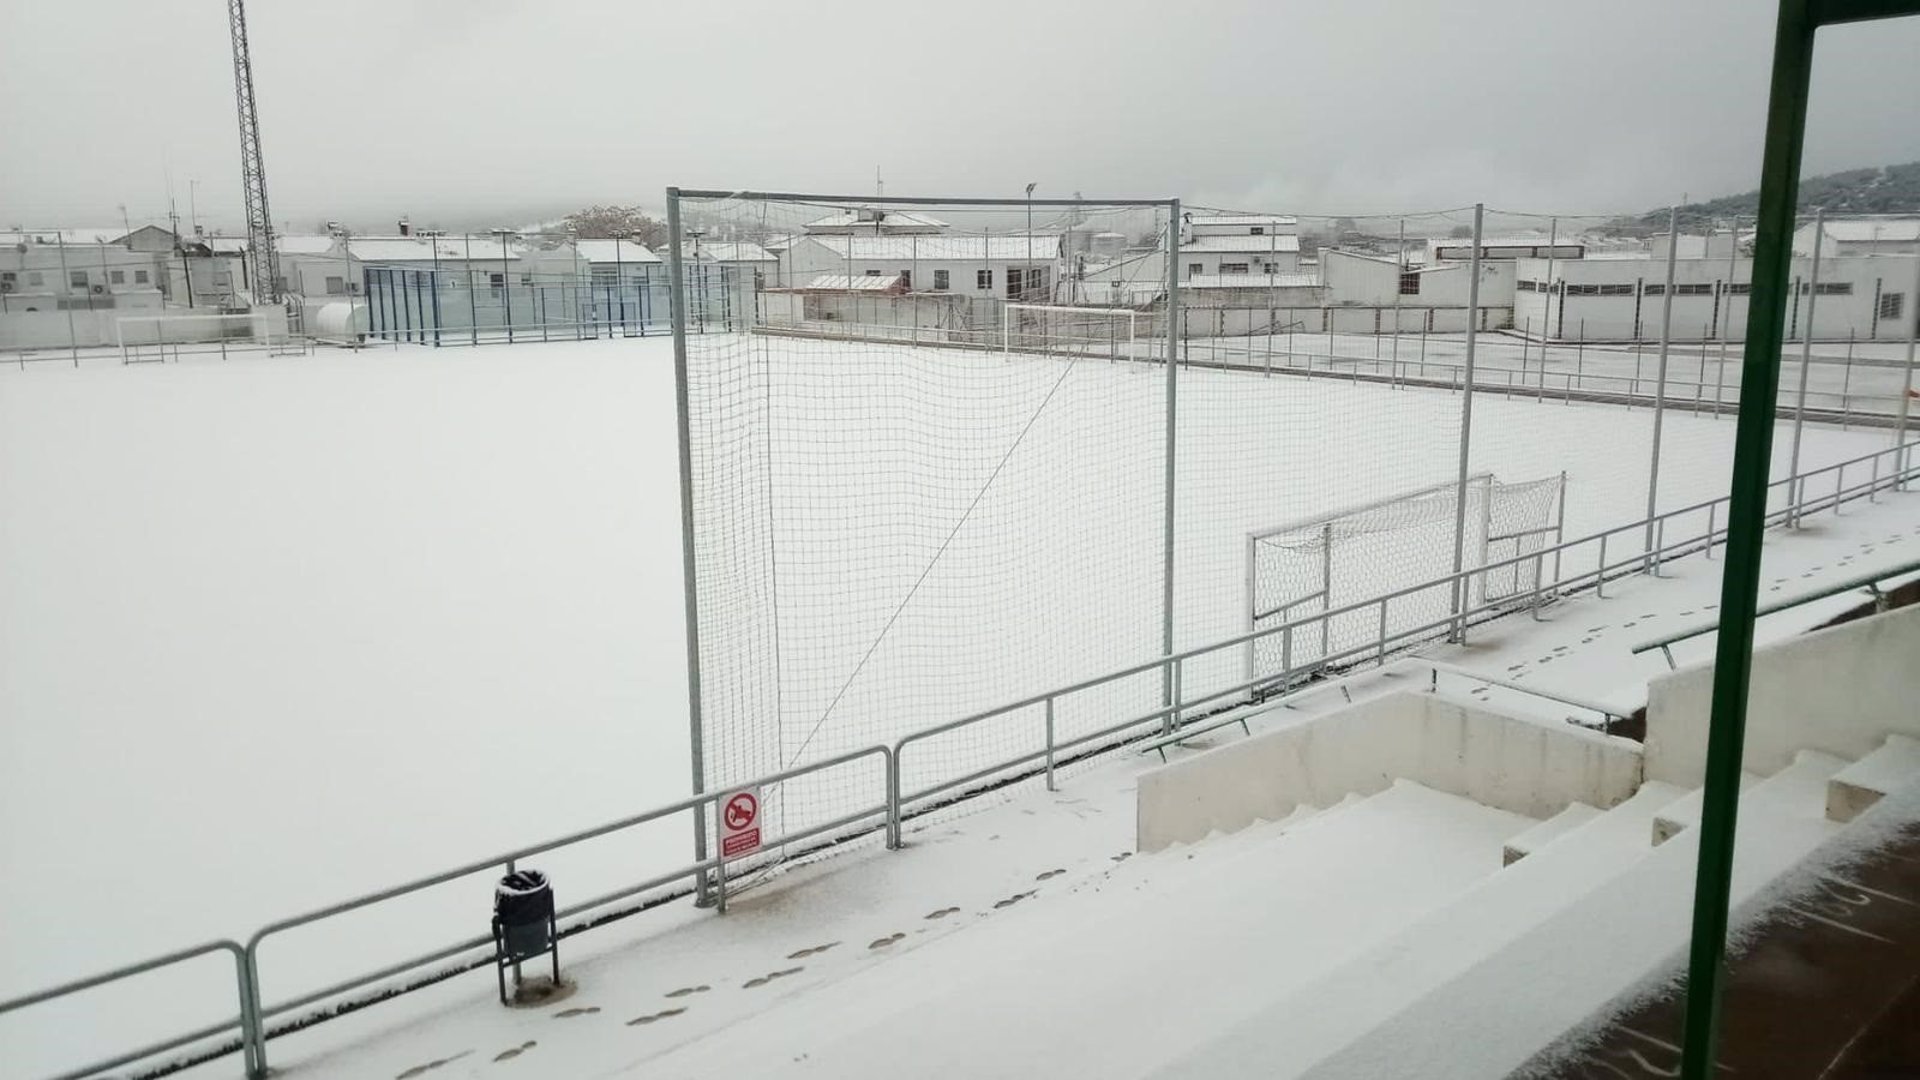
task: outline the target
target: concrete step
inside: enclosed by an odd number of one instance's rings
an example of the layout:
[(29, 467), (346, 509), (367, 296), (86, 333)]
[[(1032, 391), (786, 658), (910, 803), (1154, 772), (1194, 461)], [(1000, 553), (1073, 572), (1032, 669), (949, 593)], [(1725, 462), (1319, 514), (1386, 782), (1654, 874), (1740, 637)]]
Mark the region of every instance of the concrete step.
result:
[(1503, 865), (1511, 865), (1603, 813), (1599, 809), (1585, 803), (1573, 802), (1560, 812), (1511, 839), (1504, 846)]
[[(1528, 858), (1503, 868), (1440, 909), (1399, 929), (1322, 979), (1268, 1005), (1233, 1029), (1224, 1042), (1244, 1040), (1258, 1047), (1259, 1075), (1294, 1076), (1352, 1042), (1556, 913), (1652, 852), (1645, 839), (1652, 820), (1661, 808), (1681, 797), (1684, 789), (1649, 781), (1627, 800), (1604, 813), (1587, 806), (1590, 815), (1560, 833), (1551, 843), (1537, 844)], [(1170, 1070), (1168, 1076), (1236, 1075), (1233, 1069), (1209, 1073), (1225, 1061), (1198, 1056), (1208, 1064), (1190, 1071)]]
[[(1661, 845), (1682, 831), (1697, 824), (1701, 814), (1705, 788), (1695, 788), (1666, 808), (1655, 818), (1652, 825), (1651, 842), (1654, 846)], [(1761, 782), (1762, 778), (1753, 773), (1743, 772), (1741, 776), (1741, 789), (1743, 793)]]
[[(1301, 1014), (1291, 1021), (1275, 1009), (1249, 1020), (1155, 1075), (1166, 1077), (1269, 1075), (1355, 1080), (1407, 1074), (1411, 1062), (1423, 1078), (1474, 1080), (1508, 1075), (1549, 1044), (1685, 954), (1699, 830), (1687, 828), (1661, 847), (1646, 847), (1647, 828), (1658, 813), (1603, 815), (1496, 875), (1516, 880), (1581, 876), (1592, 856), (1576, 839), (1615, 820), (1619, 829), (1613, 856), (1626, 862), (1595, 878), (1538, 882), (1535, 887), (1562, 898), (1559, 906), (1513, 930), (1497, 930), (1509, 913), (1486, 893), (1492, 927), (1473, 932), (1427, 919), (1425, 944), (1406, 950), (1414, 960), (1390, 960), (1339, 992), (1331, 978), (1315, 990), (1326, 993), (1317, 1012), (1309, 993), (1288, 1002)], [(1826, 780), (1846, 766), (1842, 759), (1804, 751), (1790, 767), (1742, 792), (1731, 899), (1738, 910), (1841, 829), (1824, 818)], [(1380, 995), (1405, 977), (1415, 998), (1402, 1004), (1403, 993), (1370, 1003), (1347, 995), (1360, 990)], [(1474, 903), (1450, 904), (1447, 915), (1464, 920)], [(1341, 1009), (1358, 1013), (1341, 1020)]]
[(1920, 741), (1906, 735), (1890, 734), (1881, 747), (1843, 769), (1829, 781), (1827, 797), (1827, 815), (1830, 820), (1841, 823), (1849, 822), (1888, 794), (1920, 775)]

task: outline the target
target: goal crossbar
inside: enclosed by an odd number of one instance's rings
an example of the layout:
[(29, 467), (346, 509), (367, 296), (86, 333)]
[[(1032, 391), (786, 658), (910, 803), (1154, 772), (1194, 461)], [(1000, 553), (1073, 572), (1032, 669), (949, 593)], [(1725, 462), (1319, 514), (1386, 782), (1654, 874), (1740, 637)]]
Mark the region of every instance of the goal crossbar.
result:
[[(1002, 309), (1002, 325), (1001, 348), (1002, 352), (1012, 352), (1015, 332), (1015, 317), (1017, 312), (1038, 312), (1045, 319), (1053, 315), (1081, 316), (1109, 319), (1116, 325), (1124, 321), (1126, 329), (1124, 336), (1116, 334), (1110, 340), (1111, 344), (1130, 346), (1136, 340), (1138, 312), (1128, 308), (1073, 306), (1020, 302), (1007, 302)], [(1049, 320), (1039, 332), (1043, 339), (1051, 339), (1051, 325)]]

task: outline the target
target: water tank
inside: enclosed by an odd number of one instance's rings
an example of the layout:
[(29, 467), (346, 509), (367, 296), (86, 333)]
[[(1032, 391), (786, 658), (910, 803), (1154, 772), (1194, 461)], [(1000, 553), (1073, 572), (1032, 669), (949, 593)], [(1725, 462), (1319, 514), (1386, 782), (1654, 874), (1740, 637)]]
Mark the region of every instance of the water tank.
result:
[(314, 337), (324, 340), (337, 341), (355, 341), (365, 332), (367, 319), (365, 306), (342, 300), (328, 302), (312, 310), (309, 316), (309, 328)]

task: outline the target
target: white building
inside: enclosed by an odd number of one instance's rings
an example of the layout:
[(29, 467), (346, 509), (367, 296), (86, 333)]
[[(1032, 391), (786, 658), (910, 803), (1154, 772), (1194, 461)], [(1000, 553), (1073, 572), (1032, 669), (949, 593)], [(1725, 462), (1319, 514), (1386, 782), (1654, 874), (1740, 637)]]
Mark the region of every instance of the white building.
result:
[(1290, 273), (1298, 271), (1300, 246), (1296, 218), (1270, 215), (1188, 215), (1183, 216), (1180, 250), (1181, 281), (1217, 275)]
[[(1538, 335), (1570, 340), (1651, 340), (1659, 337), (1665, 299), (1665, 259), (1596, 259), (1554, 263), (1550, 282), (1545, 259), (1521, 259), (1515, 265), (1514, 324)], [(1788, 339), (1803, 339), (1810, 331), (1815, 340), (1905, 340), (1915, 325), (1913, 256), (1853, 256), (1820, 259), (1816, 296), (1811, 259), (1793, 259), (1785, 332)], [(1752, 259), (1676, 259), (1670, 337), (1682, 341), (1744, 338), (1752, 269)]]
[(873, 207), (849, 207), (805, 223), (804, 232), (810, 235), (934, 235), (949, 231), (949, 222), (928, 215), (908, 210)]
[[(1909, 254), (1920, 253), (1920, 215), (1915, 217), (1827, 220), (1823, 222), (1824, 241), (1819, 248), (1822, 256)], [(1793, 250), (1796, 255), (1812, 257), (1815, 245), (1815, 226), (1810, 223), (1795, 231), (1793, 238)]]
[(811, 235), (791, 246), (780, 260), (780, 280), (805, 284), (821, 274), (901, 278), (910, 291), (998, 296), (1005, 299), (1033, 302), (1050, 302), (1059, 273), (1062, 237), (1058, 234), (960, 235), (909, 233), (898, 235)]
[[(1479, 257), (1483, 260), (1512, 260), (1524, 258), (1553, 258), (1557, 260), (1576, 260), (1585, 257), (1587, 244), (1582, 240), (1564, 237), (1554, 238), (1545, 233), (1500, 237), (1481, 237)], [(1436, 238), (1428, 240), (1426, 264), (1451, 261), (1468, 262), (1474, 255), (1474, 243), (1471, 238)]]

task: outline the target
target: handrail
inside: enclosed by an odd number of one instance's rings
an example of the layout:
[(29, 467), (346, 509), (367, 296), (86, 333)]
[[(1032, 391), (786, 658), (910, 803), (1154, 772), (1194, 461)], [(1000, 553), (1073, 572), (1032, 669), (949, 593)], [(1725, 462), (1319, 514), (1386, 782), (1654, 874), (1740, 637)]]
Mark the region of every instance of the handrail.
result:
[(243, 1046), (247, 1047), (249, 1067), (252, 1061), (249, 1037), (258, 1025), (257, 1011), (247, 992), (244, 949), (231, 939), (219, 939), (168, 953), (22, 996), (0, 1002), (0, 1014), (34, 1005), (222, 951), (230, 953), (234, 958), (239, 995), (239, 1014), (237, 1018), (173, 1037), (57, 1074), (48, 1080), (74, 1080), (208, 1039), (237, 1028), (241, 1031)]
[[(1761, 605), (1755, 611), (1756, 616), (1768, 615), (1861, 588), (1871, 588), (1878, 595), (1877, 584), (1890, 578), (1920, 572), (1920, 559), (1869, 574), (1858, 575), (1827, 586)], [(1663, 651), (1671, 669), (1676, 666), (1670, 648), (1675, 643), (1716, 631), (1720, 625), (1718, 619), (1700, 621), (1685, 629), (1641, 642), (1630, 649), (1631, 653), (1637, 655), (1657, 648)]]
[[(885, 793), (880, 803), (766, 842), (765, 847), (788, 845), (881, 817), (889, 848), (901, 847), (901, 825), (908, 805), (1042, 759), (1051, 790), (1058, 753), (1114, 739), (1145, 724), (1159, 723), (1165, 736), (1182, 731), (1181, 714), (1200, 704), (1369, 659), (1385, 663), (1392, 652), (1449, 630), (1461, 632), (1478, 617), (1497, 617), (1539, 604), (1544, 596), (1569, 588), (1603, 587), (1608, 577), (1635, 567), (1656, 574), (1663, 559), (1704, 548), (1708, 554), (1723, 531), (1713, 527), (1715, 515), (1725, 497), (1663, 512), (1643, 520), (1454, 573), (1332, 609), (1168, 654), (903, 735), (890, 745), (876, 744), (737, 784), (767, 786), (878, 755), (885, 770)], [(236, 952), (240, 1019), (146, 1047), (60, 1078), (84, 1075), (162, 1053), (239, 1027), (249, 1076), (265, 1075), (266, 1019), (483, 946), (487, 940), (475, 938), (267, 1007), (261, 1006), (259, 946), (272, 935), (536, 855), (708, 805), (726, 792), (703, 792), (657, 808), (266, 924), (242, 946), (223, 940), (0, 1003), (0, 1014), (139, 974), (212, 951)], [(902, 758), (907, 745), (1038, 705), (1046, 706), (1043, 746), (909, 794), (902, 792)], [(1379, 613), (1379, 632), (1373, 639), (1334, 649), (1278, 672), (1191, 694), (1182, 685), (1183, 670), (1190, 661), (1369, 610)], [(1919, 440), (1778, 480), (1769, 485), (1789, 492), (1788, 505), (1772, 514), (1781, 522), (1901, 485), (1920, 474), (1920, 465), (1900, 466), (1901, 457), (1920, 447)], [(1155, 670), (1164, 673), (1174, 690), (1170, 704), (1062, 741), (1055, 737), (1054, 716), (1058, 699)], [(1539, 568), (1531, 590), (1462, 604), (1442, 617), (1395, 629), (1388, 626), (1387, 612), (1394, 601), (1528, 564)], [(723, 911), (725, 859), (717, 854), (567, 908), (558, 914), (569, 917), (679, 880), (719, 874)], [(1607, 561), (1607, 539), (1620, 533), (1652, 533), (1653, 543), (1621, 560)], [(1672, 519), (1704, 511), (1709, 514), (1705, 534), (1668, 541), (1665, 527)], [(1600, 554), (1593, 568), (1562, 574), (1557, 567), (1562, 553), (1597, 542)], [(1531, 688), (1512, 688), (1613, 717), (1618, 712)], [(1834, 490), (1809, 497), (1808, 480), (1834, 473)], [(1872, 478), (1849, 486), (1844, 473), (1872, 461)], [(1461, 673), (1495, 685), (1510, 685), (1465, 671)], [(1544, 570), (1550, 556), (1556, 565), (1552, 582)], [(1880, 461), (1891, 456), (1893, 467), (1883, 472)], [(569, 934), (591, 924), (583, 923), (562, 930)]]
[(1611, 706), (1590, 701), (1570, 695), (1544, 690), (1536, 686), (1523, 685), (1516, 682), (1486, 675), (1455, 665), (1439, 661), (1424, 660), (1420, 663), (1435, 672), (1435, 685), (1438, 673), (1444, 672), (1508, 690), (1552, 701), (1599, 714), (1603, 717), (1603, 733), (1611, 735), (1611, 722), (1615, 720), (1626, 721), (1630, 715)]

